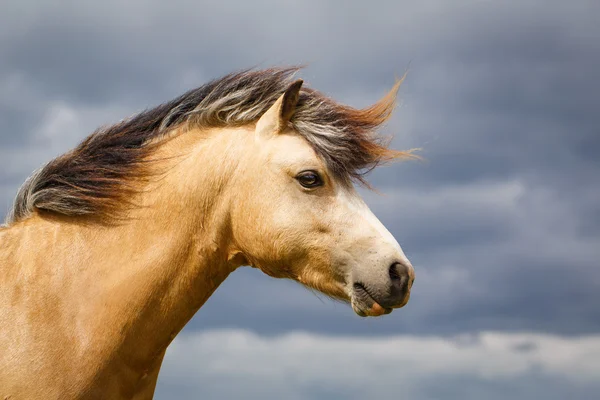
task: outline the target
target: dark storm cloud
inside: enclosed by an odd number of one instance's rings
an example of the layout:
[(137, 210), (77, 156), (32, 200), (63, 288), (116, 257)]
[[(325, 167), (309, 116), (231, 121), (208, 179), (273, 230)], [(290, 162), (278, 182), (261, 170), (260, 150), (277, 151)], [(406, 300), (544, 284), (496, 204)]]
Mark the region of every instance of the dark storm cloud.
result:
[(596, 2), (546, 2), (516, 1), (413, 2), (344, 3), (316, 2), (291, 3), (241, 2), (233, 6), (220, 2), (72, 2), (40, 4), (11, 1), (0, 19), (0, 210), (5, 210), (19, 184), (42, 162), (72, 146), (96, 127), (175, 96), (181, 92), (234, 69), (257, 65), (310, 63), (302, 75), (314, 87), (357, 107), (374, 102), (410, 64), (410, 71), (401, 91), (401, 105), (385, 132), (396, 133), (395, 148), (422, 147), (426, 163), (405, 163), (375, 171), (371, 178), (384, 197), (367, 194), (368, 203), (398, 239), (417, 268), (417, 280), (410, 306), (378, 321), (357, 319), (346, 306), (319, 299), (293, 283), (272, 280), (254, 271), (236, 271), (199, 313), (187, 330), (219, 326), (243, 327), (269, 334), (293, 329), (370, 334), (397, 332), (446, 333), (483, 329), (552, 331), (562, 333), (597, 332), (600, 328), (597, 260), (600, 225), (599, 153), (600, 29), (594, 18), (600, 11)]

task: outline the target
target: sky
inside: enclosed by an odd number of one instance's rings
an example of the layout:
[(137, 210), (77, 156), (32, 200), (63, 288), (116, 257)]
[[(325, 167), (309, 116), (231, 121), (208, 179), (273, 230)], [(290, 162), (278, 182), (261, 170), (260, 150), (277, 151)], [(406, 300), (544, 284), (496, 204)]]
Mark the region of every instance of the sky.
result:
[(96, 128), (171, 99), (210, 80), (240, 68), (303, 64), (305, 84), (355, 108), (372, 104), (408, 70), (394, 115), (381, 132), (394, 135), (394, 149), (420, 148), (424, 162), (404, 162), (374, 170), (369, 179), (380, 193), (359, 190), (372, 210), (394, 235), (414, 265), (417, 277), (408, 306), (382, 318), (358, 318), (349, 306), (318, 296), (293, 282), (273, 279), (247, 267), (231, 275), (174, 341), (167, 354), (157, 387), (156, 399), (234, 398), (287, 399), (559, 399), (591, 399), (600, 389), (600, 5), (597, 1), (516, 0), (512, 1), (463, 0), (375, 1), (128, 1), (106, 0), (102, 2), (3, 0), (0, 15), (0, 217), (6, 213), (19, 186), (33, 170), (76, 145)]

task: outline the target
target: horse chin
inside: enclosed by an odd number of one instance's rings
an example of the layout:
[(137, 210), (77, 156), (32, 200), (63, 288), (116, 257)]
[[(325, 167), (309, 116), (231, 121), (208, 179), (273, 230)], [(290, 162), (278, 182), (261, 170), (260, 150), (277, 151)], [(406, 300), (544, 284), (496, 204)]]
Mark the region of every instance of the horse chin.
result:
[(351, 305), (354, 312), (358, 315), (362, 317), (376, 317), (389, 314), (394, 310), (391, 308), (387, 308), (383, 307), (377, 302), (364, 290), (359, 289), (355, 289), (351, 296)]
[(394, 310), (390, 308), (385, 308), (378, 304), (379, 303), (374, 302), (370, 308), (367, 308), (363, 305), (358, 305), (356, 301), (352, 301), (351, 304), (353, 310), (358, 316), (363, 317), (377, 317), (389, 314)]

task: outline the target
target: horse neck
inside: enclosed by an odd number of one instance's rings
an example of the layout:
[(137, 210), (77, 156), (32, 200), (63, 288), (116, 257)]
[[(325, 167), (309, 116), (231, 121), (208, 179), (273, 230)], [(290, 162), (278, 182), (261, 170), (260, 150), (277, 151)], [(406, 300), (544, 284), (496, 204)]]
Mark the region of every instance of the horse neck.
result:
[[(215, 130), (207, 132), (191, 131), (174, 136), (159, 149), (154, 158), (170, 160), (161, 170), (167, 171), (163, 176), (150, 185), (139, 200), (142, 206), (135, 211), (130, 223), (108, 235), (113, 235), (114, 253), (121, 253), (122, 265), (114, 265), (118, 275), (123, 276), (126, 283), (124, 287), (128, 297), (133, 293), (139, 293), (137, 313), (127, 316), (135, 318), (140, 322), (140, 329), (145, 329), (149, 332), (159, 332), (160, 340), (170, 341), (188, 321), (232, 271), (239, 266), (236, 262), (237, 250), (230, 235), (229, 216), (229, 205), (236, 191), (230, 185), (240, 154), (244, 149), (243, 130)], [(123, 243), (128, 242), (127, 251), (123, 253)], [(130, 272), (119, 272), (127, 268)]]
[(234, 175), (237, 151), (244, 151), (233, 133), (203, 134), (194, 136), (194, 131), (170, 139), (157, 151), (156, 158), (167, 160), (166, 173), (147, 187), (136, 201), (143, 206), (134, 210), (126, 222), (110, 227), (75, 222), (62, 218), (43, 218), (38, 215), (23, 223), (27, 232), (34, 232), (38, 249), (35, 264), (43, 277), (50, 270), (55, 276), (51, 287), (41, 278), (39, 283), (61, 297), (62, 311), (72, 324), (72, 328), (81, 331), (77, 345), (82, 352), (105, 364), (94, 367), (100, 370), (117, 361), (142, 375), (161, 356), (169, 343), (230, 273), (238, 266), (235, 247), (229, 235), (228, 208), (232, 195), (228, 178)]

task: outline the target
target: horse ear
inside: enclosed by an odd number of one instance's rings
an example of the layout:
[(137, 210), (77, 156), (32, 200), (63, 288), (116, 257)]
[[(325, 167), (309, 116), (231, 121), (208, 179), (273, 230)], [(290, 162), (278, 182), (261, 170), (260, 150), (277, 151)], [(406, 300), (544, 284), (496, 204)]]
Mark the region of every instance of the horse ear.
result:
[(303, 80), (298, 80), (291, 84), (288, 88), (278, 99), (260, 118), (257, 123), (256, 128), (257, 135), (261, 137), (269, 137), (280, 133), (284, 131), (295, 111), (298, 102), (300, 89), (303, 83)]

